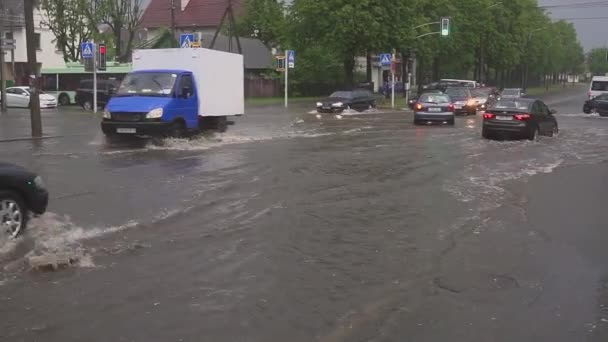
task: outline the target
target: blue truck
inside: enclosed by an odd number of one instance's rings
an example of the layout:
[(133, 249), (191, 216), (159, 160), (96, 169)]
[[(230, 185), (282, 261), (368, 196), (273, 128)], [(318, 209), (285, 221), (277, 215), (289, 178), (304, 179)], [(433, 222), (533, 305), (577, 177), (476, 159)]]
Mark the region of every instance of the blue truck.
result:
[(205, 128), (224, 128), (228, 117), (244, 115), (244, 71), (242, 55), (199, 48), (195, 49), (172, 49), (136, 50), (133, 55), (133, 70), (123, 80), (104, 110), (101, 126), (102, 132), (109, 137), (128, 135), (144, 137), (151, 136), (167, 136), (182, 137)]

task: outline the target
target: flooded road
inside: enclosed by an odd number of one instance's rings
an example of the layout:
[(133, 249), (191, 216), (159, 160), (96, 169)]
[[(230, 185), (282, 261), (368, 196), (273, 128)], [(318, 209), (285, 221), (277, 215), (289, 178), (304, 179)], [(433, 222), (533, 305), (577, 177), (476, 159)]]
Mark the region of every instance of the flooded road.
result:
[[(128, 141), (106, 144), (95, 119), (76, 111), (44, 113), (50, 134), (62, 136), (33, 143), (27, 140), (1, 143), (0, 159), (25, 165), (43, 175), (52, 193), (50, 212), (35, 220), (24, 236), (15, 241), (0, 241), (0, 341), (467, 341), (605, 341), (608, 337), (608, 284), (605, 191), (608, 186), (608, 118), (580, 114), (585, 90), (578, 88), (545, 99), (559, 113), (560, 135), (538, 141), (482, 141), (480, 117), (458, 117), (455, 127), (413, 126), (410, 113), (377, 110), (363, 114), (317, 115), (303, 105), (286, 111), (275, 107), (254, 107), (224, 134), (156, 143)], [(50, 255), (74, 259), (74, 267), (52, 274), (29, 271), (28, 257)], [(2, 127), (23, 124), (24, 118), (13, 112), (2, 119)]]

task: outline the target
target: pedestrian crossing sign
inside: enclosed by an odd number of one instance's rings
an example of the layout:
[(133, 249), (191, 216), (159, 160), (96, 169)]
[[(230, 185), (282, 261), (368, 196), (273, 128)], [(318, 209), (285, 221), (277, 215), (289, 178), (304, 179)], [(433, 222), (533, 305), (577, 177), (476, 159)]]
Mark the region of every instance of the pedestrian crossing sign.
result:
[(81, 44), (81, 54), (83, 58), (93, 58), (94, 48), (93, 43), (86, 42)]
[(192, 48), (194, 43), (195, 43), (194, 35), (193, 33), (189, 33), (187, 34), (181, 34), (180, 37), (180, 48)]
[(390, 53), (380, 54), (380, 62), (382, 66), (387, 66), (391, 65), (392, 59), (392, 57)]

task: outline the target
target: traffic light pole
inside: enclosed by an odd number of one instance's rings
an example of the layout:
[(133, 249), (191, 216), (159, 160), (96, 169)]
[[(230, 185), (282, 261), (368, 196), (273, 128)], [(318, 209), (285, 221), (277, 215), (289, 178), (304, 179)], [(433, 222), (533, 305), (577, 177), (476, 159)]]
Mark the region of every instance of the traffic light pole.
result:
[(35, 44), (35, 35), (33, 11), (34, 9), (34, 0), (24, 0), (24, 10), (26, 34), (27, 56), (29, 73), (30, 93), (30, 107), (31, 129), (32, 137), (42, 137), (42, 125), (40, 107), (38, 84), (39, 83), (38, 76), (39, 74), (36, 56), (37, 50)]
[(0, 94), (0, 111), (4, 113), (7, 111), (6, 96), (6, 85), (4, 69), (5, 61), (4, 54), (4, 50), (2, 50), (3, 40), (4, 35), (2, 31), (2, 27), (0, 25)]

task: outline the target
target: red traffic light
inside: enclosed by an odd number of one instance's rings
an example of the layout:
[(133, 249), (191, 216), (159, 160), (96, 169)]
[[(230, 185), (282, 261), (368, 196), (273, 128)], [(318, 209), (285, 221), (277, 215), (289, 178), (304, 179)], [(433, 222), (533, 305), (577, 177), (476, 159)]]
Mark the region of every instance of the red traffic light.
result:
[(101, 45), (100, 44), (99, 49), (100, 54), (106, 54), (106, 47), (105, 45)]

